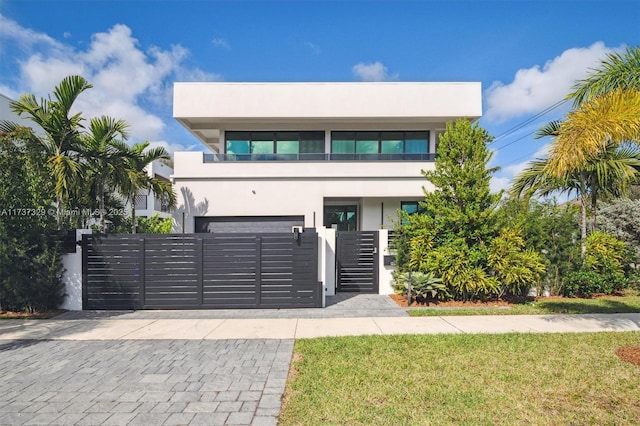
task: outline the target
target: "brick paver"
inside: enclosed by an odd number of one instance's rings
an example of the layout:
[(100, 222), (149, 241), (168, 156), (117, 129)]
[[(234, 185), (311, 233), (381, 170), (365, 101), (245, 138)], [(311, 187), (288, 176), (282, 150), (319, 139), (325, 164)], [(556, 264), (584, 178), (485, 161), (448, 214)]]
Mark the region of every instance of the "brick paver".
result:
[(128, 425), (177, 425), (182, 424), (227, 425), (276, 424), (293, 348), (293, 340), (256, 340), (182, 340), (72, 341), (46, 340), (12, 341), (0, 343), (0, 375), (3, 379), (3, 390), (0, 394), (0, 425)]

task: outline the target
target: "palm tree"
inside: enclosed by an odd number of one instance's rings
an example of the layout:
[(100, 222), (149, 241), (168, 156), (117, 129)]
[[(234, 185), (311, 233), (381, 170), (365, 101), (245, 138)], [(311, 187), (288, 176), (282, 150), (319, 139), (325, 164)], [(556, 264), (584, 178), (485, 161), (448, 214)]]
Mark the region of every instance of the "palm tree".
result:
[(176, 207), (177, 199), (170, 182), (152, 177), (148, 176), (146, 169), (153, 161), (171, 158), (164, 148), (158, 147), (147, 150), (149, 142), (144, 142), (135, 144), (129, 148), (129, 154), (127, 158), (127, 162), (126, 177), (120, 182), (119, 187), (123, 195), (127, 198), (131, 205), (132, 229), (132, 233), (136, 233), (135, 201), (135, 197), (140, 191), (145, 190), (151, 192), (158, 197), (171, 208)]
[(560, 176), (572, 168), (580, 168), (589, 158), (606, 151), (608, 143), (621, 144), (631, 141), (637, 142), (640, 135), (640, 46), (629, 47), (622, 53), (609, 54), (588, 78), (577, 81), (567, 99), (573, 99), (575, 110), (569, 113), (566, 120), (550, 123), (541, 130), (551, 130), (556, 139), (552, 146), (549, 170)]
[(559, 123), (555, 139), (551, 146), (550, 153), (549, 171), (560, 176), (572, 169), (578, 169), (591, 159), (606, 151), (609, 144), (619, 146), (628, 142), (637, 143), (640, 132), (640, 91), (616, 89), (581, 105), (578, 109), (568, 113), (566, 120)]
[[(17, 101), (11, 102), (10, 107), (18, 116), (25, 116), (43, 129), (44, 136), (36, 135), (37, 140), (45, 153), (50, 170), (55, 183), (55, 192), (58, 228), (62, 229), (62, 209), (72, 198), (78, 187), (77, 183), (82, 172), (79, 153), (81, 149), (80, 132), (83, 127), (81, 113), (70, 115), (71, 109), (77, 97), (92, 86), (81, 76), (69, 76), (64, 79), (55, 87), (52, 98), (37, 100), (33, 94), (22, 94)], [(17, 124), (4, 122), (2, 127), (5, 131), (18, 126)]]
[(85, 159), (88, 172), (86, 178), (89, 186), (94, 192), (98, 203), (100, 232), (104, 232), (106, 227), (105, 220), (105, 192), (109, 189), (116, 189), (127, 177), (128, 160), (131, 156), (129, 148), (124, 142), (128, 136), (128, 124), (123, 120), (116, 120), (110, 117), (104, 116), (97, 118), (91, 118), (89, 128), (89, 134), (83, 135), (83, 143), (82, 154)]
[(574, 107), (577, 107), (584, 103), (592, 100), (597, 97), (618, 89), (626, 90), (631, 89), (640, 90), (640, 46), (635, 46), (631, 47), (627, 47), (624, 53), (614, 53), (607, 55), (606, 59), (602, 60), (599, 68), (594, 71), (589, 77), (576, 83), (573, 88), (574, 91), (568, 95), (568, 99), (574, 98)]
[(574, 168), (560, 175), (550, 169), (552, 157), (534, 160), (530, 166), (517, 176), (512, 183), (511, 194), (517, 197), (534, 195), (547, 196), (556, 192), (575, 192), (579, 197), (581, 205), (581, 248), (584, 255), (586, 248), (587, 226), (587, 203), (590, 198), (592, 210), (592, 227), (596, 228), (596, 210), (598, 198), (602, 196), (622, 196), (626, 194), (629, 184), (637, 182), (640, 175), (640, 151), (635, 146), (628, 146), (618, 147), (616, 144), (609, 142), (604, 153), (596, 157), (590, 157), (581, 169)]

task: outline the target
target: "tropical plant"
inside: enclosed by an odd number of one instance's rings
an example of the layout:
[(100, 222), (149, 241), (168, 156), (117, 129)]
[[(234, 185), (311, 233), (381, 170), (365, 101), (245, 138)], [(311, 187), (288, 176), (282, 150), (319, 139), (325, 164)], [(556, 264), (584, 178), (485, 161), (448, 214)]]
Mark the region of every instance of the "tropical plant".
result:
[(136, 233), (135, 198), (141, 191), (145, 190), (151, 192), (170, 208), (176, 207), (177, 198), (170, 182), (154, 177), (148, 176), (146, 169), (153, 161), (170, 158), (168, 153), (163, 147), (149, 148), (149, 142), (135, 143), (129, 149), (127, 158), (126, 175), (119, 185), (120, 191), (125, 195), (131, 206), (132, 233)]
[(499, 296), (501, 297), (507, 292), (517, 295), (529, 286), (538, 282), (540, 278), (545, 271), (545, 265), (540, 254), (531, 248), (526, 248), (521, 229), (514, 227), (502, 228), (499, 235), (491, 241), (487, 258), (489, 266), (491, 267), (500, 284)]
[[(92, 87), (82, 76), (69, 76), (64, 79), (55, 87), (52, 98), (37, 100), (33, 94), (24, 94), (10, 104), (11, 109), (20, 116), (24, 116), (39, 126), (45, 133), (41, 136), (36, 134), (34, 139), (39, 142), (46, 157), (46, 163), (55, 184), (54, 189), (57, 211), (57, 218), (58, 228), (62, 230), (63, 222), (63, 210), (76, 193), (82, 170), (80, 159), (81, 143), (82, 116), (80, 112), (71, 115), (71, 110), (76, 99), (83, 92)], [(2, 131), (6, 132), (16, 128), (16, 123), (2, 122)]]
[(64, 285), (62, 281), (62, 265), (59, 248), (55, 240), (56, 221), (50, 211), (53, 200), (53, 185), (46, 162), (47, 155), (31, 130), (17, 126), (12, 132), (0, 134), (0, 309), (20, 311), (42, 311), (57, 308), (64, 298)]
[(404, 293), (409, 295), (410, 299), (421, 301), (432, 299), (436, 299), (445, 300), (451, 297), (447, 289), (446, 285), (442, 283), (442, 279), (435, 277), (432, 273), (408, 272), (401, 275), (398, 280), (399, 284), (402, 285), (402, 289)]
[(580, 168), (591, 157), (595, 157), (607, 150), (609, 144), (619, 145), (630, 141), (637, 143), (640, 132), (640, 46), (629, 47), (623, 52), (610, 53), (587, 78), (576, 82), (571, 93), (566, 98), (574, 100), (574, 111), (569, 113), (566, 120), (553, 122), (542, 128), (543, 132), (555, 136), (551, 149), (549, 170), (560, 177), (572, 169)]
[(128, 124), (123, 120), (116, 120), (110, 117), (102, 116), (102, 117), (90, 119), (89, 132), (83, 136), (82, 154), (86, 162), (87, 169), (86, 180), (96, 196), (98, 204), (99, 231), (104, 233), (106, 228), (105, 218), (106, 214), (105, 195), (107, 191), (112, 192), (118, 189), (127, 177), (127, 169), (130, 152), (129, 148), (124, 141), (128, 136)]
[(580, 250), (576, 248), (576, 244), (578, 232), (578, 210), (576, 206), (571, 204), (558, 205), (555, 200), (548, 200), (540, 201), (533, 199), (522, 199), (511, 197), (502, 201), (500, 209), (500, 220), (502, 228), (516, 227), (521, 230), (526, 249), (531, 249), (540, 255), (545, 265), (545, 272), (536, 283), (536, 294), (541, 295), (548, 291), (551, 295), (561, 294), (563, 287), (563, 279), (566, 274), (580, 264)]
[(604, 196), (615, 197), (625, 195), (630, 184), (637, 182), (640, 175), (640, 150), (631, 146), (619, 147), (609, 142), (606, 151), (595, 157), (591, 157), (578, 169), (568, 169), (563, 175), (558, 175), (550, 170), (551, 157), (532, 161), (529, 166), (514, 179), (510, 191), (512, 196), (529, 198), (533, 195), (547, 196), (557, 192), (575, 193), (580, 201), (581, 211), (581, 230), (582, 252), (586, 251), (587, 225), (587, 214), (588, 200), (591, 200), (592, 216), (592, 228), (596, 229), (596, 212), (598, 199)]

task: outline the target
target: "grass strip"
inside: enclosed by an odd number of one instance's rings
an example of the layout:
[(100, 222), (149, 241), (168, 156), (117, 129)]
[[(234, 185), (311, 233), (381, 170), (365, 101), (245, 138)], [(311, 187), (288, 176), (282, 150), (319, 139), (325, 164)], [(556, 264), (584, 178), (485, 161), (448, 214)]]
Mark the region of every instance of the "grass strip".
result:
[(636, 425), (640, 416), (640, 368), (621, 361), (614, 353), (619, 346), (640, 344), (640, 332), (616, 333), (555, 334), (449, 335), (368, 336), (297, 340), (279, 424), (283, 426), (300, 425), (556, 425), (562, 424)]
[(439, 309), (435, 308), (415, 308), (407, 310), (410, 316), (440, 316), (463, 315), (508, 315), (539, 314), (580, 314), (603, 313), (607, 314), (614, 313), (640, 313), (640, 296), (613, 296), (609, 297), (601, 297), (590, 299), (573, 299), (569, 298), (542, 300), (513, 305), (508, 309), (497, 307)]

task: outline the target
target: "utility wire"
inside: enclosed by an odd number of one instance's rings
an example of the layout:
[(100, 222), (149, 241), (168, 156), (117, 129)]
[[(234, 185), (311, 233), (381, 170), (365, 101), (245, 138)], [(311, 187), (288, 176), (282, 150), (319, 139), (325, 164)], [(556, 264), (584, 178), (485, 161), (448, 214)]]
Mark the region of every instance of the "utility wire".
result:
[[(563, 99), (548, 107), (528, 119), (509, 129), (494, 139), (494, 142), (502, 139), (510, 135), (523, 128), (534, 121), (546, 114), (566, 103), (569, 99)], [(523, 137), (516, 140), (508, 143), (494, 149), (498, 150), (510, 145), (513, 143), (533, 134), (533, 131)]]

